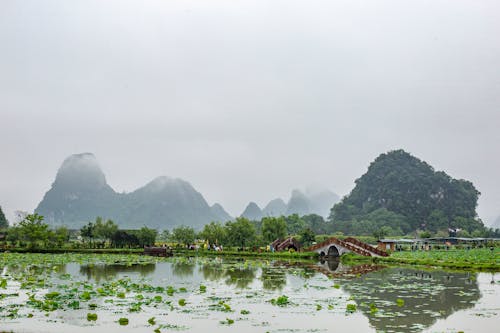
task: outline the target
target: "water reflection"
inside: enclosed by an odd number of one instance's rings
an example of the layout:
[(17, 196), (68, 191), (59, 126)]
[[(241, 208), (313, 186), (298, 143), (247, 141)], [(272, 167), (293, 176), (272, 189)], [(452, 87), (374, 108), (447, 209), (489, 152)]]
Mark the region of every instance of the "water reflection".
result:
[(194, 270), (196, 266), (196, 262), (191, 259), (187, 261), (175, 262), (172, 265), (172, 274), (175, 276), (183, 278), (192, 276), (194, 274)]
[(98, 283), (102, 280), (107, 281), (115, 278), (119, 275), (126, 275), (132, 273), (138, 273), (141, 277), (145, 277), (155, 272), (156, 266), (152, 262), (147, 264), (133, 264), (129, 265), (119, 264), (96, 264), (80, 265), (79, 271), (81, 275), (85, 276), (88, 280), (92, 279)]
[(241, 289), (246, 288), (252, 283), (256, 276), (257, 268), (247, 267), (231, 267), (225, 271), (225, 282), (227, 285), (234, 286)]
[[(343, 285), (343, 289), (352, 295), (361, 311), (368, 317), (371, 325), (378, 330), (404, 332), (411, 332), (420, 331), (432, 325), (440, 318), (446, 318), (456, 311), (471, 308), (480, 298), (480, 293), (475, 273), (453, 273), (441, 271), (423, 271), (399, 268), (390, 268), (382, 271), (373, 273), (350, 280)], [(375, 305), (378, 310), (373, 310)]]
[(286, 274), (286, 270), (282, 267), (263, 267), (261, 272), (261, 276), (260, 278), (262, 282), (263, 288), (269, 290), (279, 290), (283, 289), (287, 282)]
[[(169, 258), (155, 263), (139, 264), (119, 263), (105, 264), (80, 264), (72, 261), (66, 265), (32, 266), (8, 266), (3, 273), (12, 276), (16, 273), (23, 279), (32, 279), (32, 275), (46, 278), (50, 288), (51, 277), (56, 279), (55, 284), (79, 275), (82, 279), (75, 285), (86, 285), (81, 280), (110, 281), (128, 275), (133, 282), (145, 277), (152, 286), (186, 286), (186, 293), (179, 297), (193, 298), (199, 306), (190, 308), (194, 316), (188, 320), (204, 318), (206, 309), (213, 305), (213, 299), (231, 299), (231, 307), (248, 309), (254, 315), (253, 322), (248, 321), (249, 325), (255, 325), (262, 322), (277, 323), (275, 327), (283, 331), (295, 330), (304, 331), (315, 329), (317, 323), (304, 320), (305, 316), (313, 315), (322, 323), (344, 318), (346, 323), (363, 322), (363, 330), (367, 331), (369, 325), (377, 331), (394, 332), (418, 332), (430, 327), (439, 319), (447, 319), (451, 323), (456, 317), (448, 318), (452, 314), (473, 307), (481, 297), (476, 273), (435, 271), (404, 268), (386, 268), (375, 265), (346, 266), (337, 260), (318, 261), (291, 261), (238, 260), (226, 258)], [(279, 308), (269, 304), (268, 300), (278, 295), (288, 295), (295, 306)], [(345, 316), (346, 303), (351, 297), (357, 304), (358, 312)], [(210, 292), (198, 293), (200, 284), (204, 284)], [(298, 329), (304, 321), (311, 326), (304, 329)], [(495, 274), (491, 275), (491, 282), (495, 284)], [(316, 309), (317, 304), (324, 306), (321, 310)], [(335, 325), (345, 327), (336, 320)], [(145, 298), (152, 296), (144, 292)], [(334, 284), (342, 288), (332, 288)], [(484, 283), (480, 286), (484, 292)], [(487, 286), (490, 281), (488, 275)], [(47, 292), (43, 291), (41, 297)]]
[(225, 270), (222, 261), (215, 261), (213, 262), (209, 262), (201, 264), (200, 263), (199, 269), (202, 274), (204, 279), (210, 281), (217, 281), (222, 279), (225, 275)]
[(325, 266), (332, 272), (334, 272), (338, 269), (340, 264), (340, 260), (339, 257), (328, 257), (328, 259), (327, 260), (321, 259), (319, 263), (320, 265)]

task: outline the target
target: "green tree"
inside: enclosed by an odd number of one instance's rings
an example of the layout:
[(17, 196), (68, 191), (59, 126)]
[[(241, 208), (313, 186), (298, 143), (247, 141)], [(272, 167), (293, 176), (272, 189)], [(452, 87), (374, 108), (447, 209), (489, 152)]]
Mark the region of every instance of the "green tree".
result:
[(118, 227), (113, 221), (109, 219), (104, 223), (102, 218), (101, 217), (97, 217), (95, 222), (94, 225), (93, 231), (92, 233), (94, 238), (98, 239), (103, 242), (107, 241), (111, 242), (112, 237), (118, 229)]
[(145, 226), (136, 232), (136, 235), (140, 246), (150, 246), (154, 245), (158, 233), (156, 230), (148, 228)]
[[(44, 217), (36, 213), (26, 215), (25, 217), (16, 227), (12, 228), (13, 235), (16, 235), (17, 239), (30, 248), (36, 248), (42, 245), (46, 247), (49, 236), (49, 230), (48, 225), (43, 222)], [(9, 240), (13, 240), (12, 238)]]
[(386, 236), (390, 236), (394, 235), (394, 231), (391, 227), (387, 226), (383, 226), (378, 229), (374, 231), (373, 232), (372, 234), (374, 238), (375, 238), (378, 240), (385, 238)]
[(134, 247), (139, 245), (139, 241), (137, 236), (133, 233), (130, 233), (126, 231), (122, 230), (117, 230), (113, 235), (111, 239), (112, 241), (113, 246), (122, 248), (126, 246), (130, 247)]
[(262, 235), (264, 242), (268, 243), (272, 243), (275, 239), (281, 239), (285, 237), (287, 233), (287, 227), (286, 222), (284, 217), (265, 217), (261, 220), (262, 222)]
[(175, 241), (181, 244), (183, 244), (187, 246), (193, 243), (195, 239), (195, 232), (193, 228), (192, 227), (184, 226), (180, 226), (175, 228), (172, 230), (172, 236), (171, 238)]
[(217, 222), (212, 222), (210, 223), (205, 225), (203, 229), (199, 234), (200, 238), (202, 238), (206, 240), (211, 244), (221, 244), (225, 242), (226, 240), (226, 228), (221, 224)]
[(89, 247), (92, 247), (92, 241), (94, 238), (95, 231), (95, 227), (93, 223), (91, 222), (84, 226), (80, 229), (80, 234), (81, 236), (84, 240), (87, 239), (89, 243)]
[(171, 232), (167, 229), (165, 229), (159, 234), (158, 239), (160, 241), (165, 242), (170, 240), (171, 238)]
[(0, 207), (0, 229), (5, 229), (9, 226), (8, 223), (8, 222), (2, 210), (1, 205)]
[(297, 234), (301, 231), (306, 227), (306, 224), (304, 220), (300, 218), (298, 214), (293, 214), (286, 217), (285, 218), (286, 221), (288, 234), (292, 235)]
[(235, 246), (239, 246), (244, 249), (248, 245), (254, 243), (256, 236), (255, 226), (247, 219), (243, 217), (239, 217), (234, 221), (230, 221), (226, 223), (226, 227), (227, 237), (230, 245)]
[(69, 240), (69, 231), (66, 227), (62, 226), (57, 228), (49, 233), (49, 242), (54, 246), (62, 248)]
[(308, 228), (304, 228), (299, 234), (301, 242), (304, 247), (310, 246), (312, 243), (316, 241), (315, 233), (314, 232), (311, 228), (307, 227)]
[(301, 219), (305, 221), (306, 226), (310, 228), (315, 234), (327, 234), (331, 233), (332, 229), (332, 224), (330, 223), (325, 222), (324, 218), (322, 216), (315, 214), (310, 214), (308, 215), (302, 216), (302, 218)]

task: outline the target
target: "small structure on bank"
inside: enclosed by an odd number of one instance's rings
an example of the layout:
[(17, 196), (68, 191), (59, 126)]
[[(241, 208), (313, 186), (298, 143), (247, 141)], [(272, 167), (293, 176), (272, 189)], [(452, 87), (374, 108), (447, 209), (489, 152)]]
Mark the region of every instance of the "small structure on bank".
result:
[(400, 239), (379, 239), (377, 248), (381, 250), (389, 250), (394, 251), (403, 249), (403, 246), (408, 247), (412, 250), (419, 250), (442, 249), (440, 248), (446, 249), (453, 245), (460, 245), (468, 247), (483, 247), (488, 246), (488, 243), (498, 241), (498, 238), (475, 238), (453, 237), (434, 237), (430, 238)]
[(289, 237), (285, 239), (277, 239), (273, 242), (270, 244), (271, 248), (275, 251), (287, 251), (293, 249), (294, 251), (298, 251), (300, 250), (302, 246), (300, 244), (296, 239), (292, 237)]
[(173, 254), (173, 252), (171, 248), (163, 247), (144, 247), (144, 250), (143, 255), (155, 256), (159, 257), (163, 257), (172, 256)]

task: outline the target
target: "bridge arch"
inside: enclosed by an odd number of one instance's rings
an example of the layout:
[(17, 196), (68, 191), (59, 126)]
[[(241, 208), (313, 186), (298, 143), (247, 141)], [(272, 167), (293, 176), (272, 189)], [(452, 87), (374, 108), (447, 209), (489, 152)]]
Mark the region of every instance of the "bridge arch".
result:
[(335, 245), (331, 245), (328, 249), (328, 257), (339, 257), (340, 255), (339, 250)]

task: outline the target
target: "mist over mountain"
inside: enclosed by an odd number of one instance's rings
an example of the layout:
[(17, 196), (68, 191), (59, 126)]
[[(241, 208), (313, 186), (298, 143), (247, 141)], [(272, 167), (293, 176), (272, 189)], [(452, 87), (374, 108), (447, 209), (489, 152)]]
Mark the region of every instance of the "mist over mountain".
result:
[(284, 215), (286, 216), (294, 214), (301, 216), (312, 214), (316, 214), (325, 217), (329, 215), (331, 209), (339, 200), (339, 196), (329, 190), (320, 188), (309, 188), (304, 191), (295, 189), (291, 192), (291, 196), (287, 204), (280, 198), (271, 200), (262, 210), (253, 202), (249, 203), (245, 210), (240, 216), (255, 220), (259, 220), (264, 216), (272, 216), (276, 217)]
[(291, 197), (287, 205), (286, 215), (298, 214), (299, 216), (308, 215), (311, 211), (311, 203), (308, 197), (304, 193), (296, 189), (292, 191)]
[(309, 214), (312, 213), (325, 217), (328, 217), (333, 206), (340, 201), (340, 197), (335, 193), (326, 189), (316, 188), (317, 189), (307, 188), (305, 194), (309, 198), (310, 206), (310, 210)]
[(250, 202), (245, 209), (241, 215), (241, 217), (244, 217), (251, 220), (258, 220), (262, 219), (263, 215), (262, 211), (258, 205), (254, 202)]
[(492, 226), (492, 228), (496, 229), (500, 229), (500, 215), (494, 222)]
[(202, 195), (193, 188), (191, 184), (184, 180), (162, 176), (156, 178), (144, 186), (130, 193), (123, 194), (117, 193), (107, 184), (106, 179), (94, 155), (89, 153), (71, 155), (63, 163), (57, 173), (55, 182), (34, 211), (45, 216), (47, 223), (54, 225), (65, 225), (71, 228), (78, 228), (99, 216), (112, 219), (122, 228), (139, 228), (143, 226), (160, 229), (172, 228), (178, 225), (188, 225), (198, 228), (211, 221), (225, 221), (231, 218), (219, 204), (210, 207)]
[(262, 212), (264, 216), (278, 216), (285, 215), (285, 214), (287, 210), (287, 205), (281, 198), (277, 198), (270, 201), (265, 207)]
[(232, 220), (232, 216), (229, 215), (225, 210), (219, 203), (216, 203), (211, 206), (212, 213), (216, 215), (217, 217), (217, 221), (225, 222), (231, 220)]

